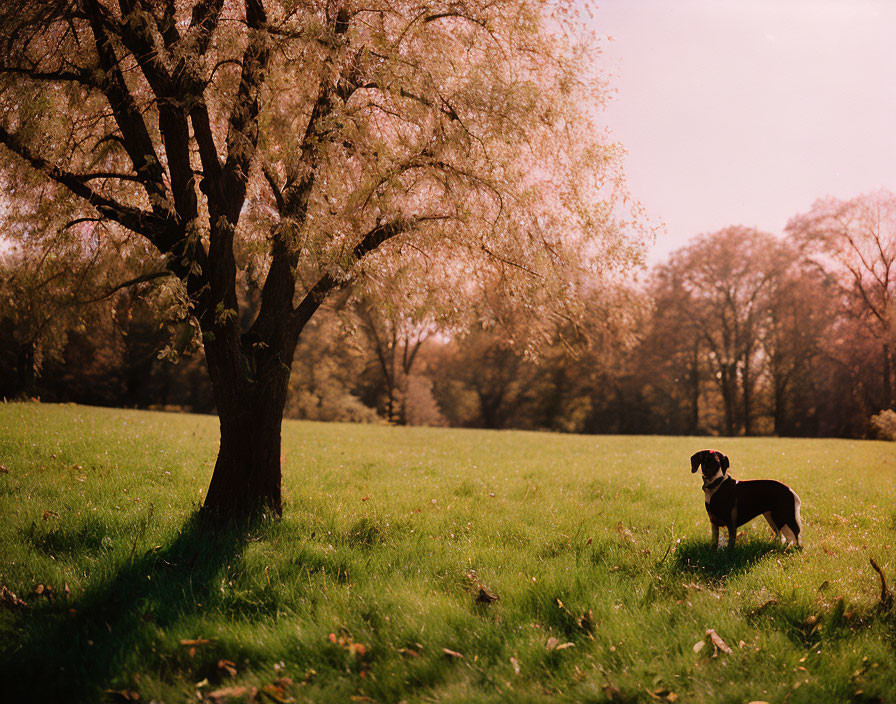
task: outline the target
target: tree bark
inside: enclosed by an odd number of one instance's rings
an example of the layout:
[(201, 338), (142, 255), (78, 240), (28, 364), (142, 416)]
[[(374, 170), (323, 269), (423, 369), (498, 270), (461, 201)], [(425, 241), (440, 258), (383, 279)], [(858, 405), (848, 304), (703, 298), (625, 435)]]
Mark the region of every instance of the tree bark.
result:
[(237, 378), (215, 367), (220, 363), (214, 355), (207, 355), (220, 420), (220, 446), (213, 474), (202, 510), (219, 520), (237, 522), (265, 515), (282, 516), (281, 471), (281, 429), (291, 367), (269, 350), (264, 348), (259, 353), (244, 349), (240, 354), (245, 371)]

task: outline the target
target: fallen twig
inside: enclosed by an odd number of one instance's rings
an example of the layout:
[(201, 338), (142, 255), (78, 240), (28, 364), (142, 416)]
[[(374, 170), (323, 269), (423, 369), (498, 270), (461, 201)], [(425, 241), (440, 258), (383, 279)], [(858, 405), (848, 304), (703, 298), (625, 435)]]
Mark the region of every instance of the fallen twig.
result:
[(881, 583), (881, 589), (880, 604), (883, 609), (890, 609), (893, 605), (893, 597), (886, 584), (885, 576), (882, 570), (872, 557), (870, 559), (870, 564), (879, 575)]

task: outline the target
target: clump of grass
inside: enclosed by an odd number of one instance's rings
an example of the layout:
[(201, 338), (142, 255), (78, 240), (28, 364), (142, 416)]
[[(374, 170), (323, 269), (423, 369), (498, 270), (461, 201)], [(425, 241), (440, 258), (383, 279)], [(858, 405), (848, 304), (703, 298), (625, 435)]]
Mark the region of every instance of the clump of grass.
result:
[[(895, 614), (881, 604), (879, 579), (867, 560), (872, 555), (888, 575), (894, 574), (892, 498), (896, 463), (884, 442), (720, 439), (737, 478), (777, 477), (794, 486), (802, 498), (806, 549), (783, 550), (762, 523), (744, 529), (733, 552), (711, 549), (702, 495), (686, 464), (696, 442), (685, 438), (623, 438), (295, 423), (284, 424), (284, 519), (239, 532), (210, 534), (194, 519), (215, 460), (216, 419), (65, 406), (6, 404), (0, 412), (0, 582), (6, 595), (0, 608), (0, 701), (103, 701), (108, 690), (158, 701), (213, 700), (227, 688), (239, 701), (275, 696), (300, 701), (585, 702), (716, 701), (884, 701), (896, 689)], [(732, 650), (729, 654), (712, 644), (709, 628)], [(497, 599), (478, 599), (480, 585)]]

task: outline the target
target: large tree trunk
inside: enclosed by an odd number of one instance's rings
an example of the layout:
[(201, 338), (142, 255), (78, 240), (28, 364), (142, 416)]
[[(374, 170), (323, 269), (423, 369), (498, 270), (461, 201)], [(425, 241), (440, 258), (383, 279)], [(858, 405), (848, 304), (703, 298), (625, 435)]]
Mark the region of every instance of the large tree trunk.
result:
[(243, 350), (239, 355), (242, 368), (235, 376), (232, 371), (240, 367), (230, 363), (222, 365), (206, 344), (210, 374), (212, 378), (220, 423), (220, 445), (216, 463), (202, 512), (224, 521), (241, 521), (265, 515), (282, 516), (281, 473), (281, 428), (291, 367), (269, 350)]

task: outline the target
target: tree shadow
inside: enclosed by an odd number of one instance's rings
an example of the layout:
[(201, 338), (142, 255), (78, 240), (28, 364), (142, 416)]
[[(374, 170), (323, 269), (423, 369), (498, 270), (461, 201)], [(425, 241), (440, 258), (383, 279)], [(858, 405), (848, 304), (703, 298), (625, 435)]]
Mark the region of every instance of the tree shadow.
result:
[(212, 525), (195, 514), (187, 520), (174, 541), (166, 548), (150, 550), (130, 560), (108, 579), (100, 580), (83, 594), (64, 598), (58, 595), (48, 604), (32, 604), (11, 614), (19, 641), (4, 647), (8, 655), (0, 665), (0, 701), (99, 701), (108, 696), (103, 693), (123, 670), (134, 651), (152, 653), (157, 636), (153, 624), (163, 629), (203, 610), (203, 604), (219, 586), (221, 572), (241, 553), (247, 541), (247, 527)]
[(733, 550), (715, 548), (706, 540), (692, 540), (682, 541), (677, 547), (672, 567), (680, 572), (694, 576), (699, 576), (711, 581), (721, 581), (730, 576), (745, 573), (763, 561), (779, 556), (790, 555), (790, 550), (773, 540), (747, 538), (739, 540)]

